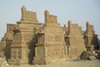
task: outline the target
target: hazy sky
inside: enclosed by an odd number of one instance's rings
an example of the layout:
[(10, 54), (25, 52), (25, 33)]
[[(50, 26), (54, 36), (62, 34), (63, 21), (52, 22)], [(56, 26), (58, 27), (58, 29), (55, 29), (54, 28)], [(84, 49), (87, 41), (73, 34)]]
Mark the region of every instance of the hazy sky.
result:
[(94, 25), (94, 27), (95, 33), (99, 35), (98, 38), (100, 38), (100, 0), (0, 0), (0, 41), (3, 36), (4, 38), (4, 34), (5, 34), (7, 30), (6, 27), (7, 29), (7, 25), (8, 23), (12, 24), (16, 24), (16, 21), (20, 21), (21, 17), (21, 8), (24, 4), (25, 6), (28, 11), (32, 11), (37, 12), (37, 17), (38, 21), (44, 23), (44, 11), (47, 10), (48, 10), (50, 14), (58, 16), (58, 23), (60, 23), (62, 27), (65, 23), (67, 27), (68, 25), (68, 20), (71, 20), (73, 24), (74, 23), (78, 23), (79, 26), (82, 26), (82, 30), (86, 30), (86, 23), (88, 20), (90, 24), (93, 25)]

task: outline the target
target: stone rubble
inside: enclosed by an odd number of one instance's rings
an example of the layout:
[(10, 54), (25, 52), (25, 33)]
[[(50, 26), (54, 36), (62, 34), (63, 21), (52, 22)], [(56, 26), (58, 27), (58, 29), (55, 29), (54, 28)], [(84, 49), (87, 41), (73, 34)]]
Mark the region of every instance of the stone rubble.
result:
[(100, 50), (97, 50), (93, 51), (83, 51), (79, 57), (78, 56), (77, 60), (89, 60), (100, 59)]
[(5, 56), (1, 55), (0, 56), (0, 67), (10, 67), (6, 60)]

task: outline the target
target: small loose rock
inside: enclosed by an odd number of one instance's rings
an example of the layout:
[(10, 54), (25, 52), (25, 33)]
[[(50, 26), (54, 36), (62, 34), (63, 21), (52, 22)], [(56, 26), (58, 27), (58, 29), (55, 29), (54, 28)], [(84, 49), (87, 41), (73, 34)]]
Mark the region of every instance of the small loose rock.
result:
[(8, 63), (7, 64), (5, 56), (0, 55), (0, 67), (10, 67)]

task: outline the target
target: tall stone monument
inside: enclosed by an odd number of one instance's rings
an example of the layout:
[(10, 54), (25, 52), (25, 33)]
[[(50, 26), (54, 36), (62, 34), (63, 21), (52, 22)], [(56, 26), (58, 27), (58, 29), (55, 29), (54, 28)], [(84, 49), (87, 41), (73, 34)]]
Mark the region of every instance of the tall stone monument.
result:
[(64, 36), (65, 33), (62, 29), (60, 25), (58, 25), (57, 20), (57, 16), (51, 15), (50, 15), (48, 10), (46, 10), (45, 13), (45, 22), (41, 28), (40, 32), (38, 34), (38, 41), (37, 45), (36, 43), (37, 47), (35, 47), (35, 56), (33, 62), (34, 63), (42, 64), (46, 64), (54, 61), (62, 60), (66, 60), (67, 58), (66, 54), (67, 55), (68, 54), (67, 50), (67, 46), (65, 45)]
[(98, 35), (96, 34), (95, 33), (93, 26), (94, 25), (90, 25), (89, 22), (86, 22), (86, 30), (84, 36), (84, 37), (86, 48), (88, 51), (93, 50), (98, 50), (99, 48), (98, 37), (97, 39)]
[(35, 54), (35, 47), (36, 45), (34, 44), (38, 43), (38, 37), (37, 33), (34, 32), (37, 32), (38, 28), (42, 26), (40, 25), (43, 23), (38, 23), (37, 17), (36, 16), (36, 12), (27, 11), (25, 7), (26, 6), (22, 6), (21, 11), (22, 9), (22, 16), (21, 21), (18, 21), (16, 26), (14, 27), (13, 32), (14, 30), (12, 45), (10, 46), (11, 48), (11, 57), (12, 58), (8, 59), (9, 64), (14, 64), (18, 65), (26, 63), (32, 62), (33, 58)]
[(68, 24), (68, 32), (65, 34), (67, 35), (65, 39), (66, 41), (67, 46), (68, 45), (70, 50), (69, 51), (70, 54), (69, 55), (74, 58), (74, 57), (78, 57), (82, 52), (86, 50), (85, 48), (83, 36), (81, 33), (82, 29), (79, 25), (78, 27), (78, 24), (72, 24), (72, 23), (69, 19)]

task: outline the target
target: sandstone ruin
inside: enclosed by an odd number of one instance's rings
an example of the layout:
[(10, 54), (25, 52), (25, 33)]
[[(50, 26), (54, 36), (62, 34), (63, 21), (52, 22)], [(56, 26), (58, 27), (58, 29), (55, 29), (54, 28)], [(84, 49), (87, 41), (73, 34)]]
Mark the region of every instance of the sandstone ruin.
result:
[(47, 64), (55, 61), (64, 60), (69, 60), (77, 58), (83, 51), (89, 50), (98, 50), (99, 48), (98, 39), (93, 28), (93, 25), (90, 25), (88, 21), (86, 24), (86, 31), (84, 32), (82, 31), (82, 27), (77, 24), (73, 24), (69, 19), (68, 23), (68, 27), (67, 28), (65, 24), (64, 27), (61, 27), (59, 23), (57, 21), (57, 16), (51, 15), (50, 15), (48, 10), (47, 9), (44, 13), (45, 17), (45, 23), (42, 23), (38, 22), (36, 14), (36, 12), (27, 11), (25, 7), (26, 6), (22, 6), (21, 10), (22, 12), (22, 16), (20, 21), (16, 22), (18, 24), (7, 24), (7, 33), (5, 33), (5, 35), (2, 39), (0, 43), (0, 53), (5, 55), (9, 64), (19, 65), (29, 63), (43, 64)]

